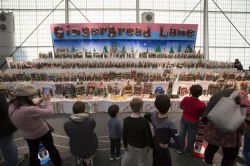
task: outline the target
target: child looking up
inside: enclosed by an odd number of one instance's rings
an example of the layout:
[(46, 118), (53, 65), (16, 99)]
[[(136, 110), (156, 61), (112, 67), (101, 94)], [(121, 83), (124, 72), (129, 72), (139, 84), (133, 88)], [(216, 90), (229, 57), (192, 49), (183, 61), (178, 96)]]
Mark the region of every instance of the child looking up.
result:
[[(190, 90), (191, 96), (186, 97), (182, 100), (180, 104), (180, 108), (184, 110), (183, 111), (181, 120), (180, 125), (180, 135), (181, 151), (176, 151), (180, 153), (186, 149), (186, 154), (190, 156), (191, 156), (193, 152), (195, 139), (197, 131), (198, 126), (199, 118), (203, 113), (206, 107), (206, 104), (198, 99), (200, 95), (201, 97), (202, 91), (202, 87), (199, 85), (191, 85)], [(188, 135), (187, 138), (187, 145), (185, 145), (186, 135)]]
[[(152, 124), (154, 128), (155, 132), (155, 134), (153, 138), (153, 166), (171, 166), (171, 158), (169, 150), (170, 147), (179, 148), (179, 143), (178, 132), (175, 124), (172, 120), (168, 118), (168, 111), (170, 107), (170, 100), (168, 96), (166, 95), (159, 95), (161, 96), (157, 96), (157, 97), (154, 104), (158, 111), (157, 111), (150, 113), (145, 114), (144, 117), (149, 120)], [(175, 143), (170, 143), (170, 138), (174, 138)]]
[(119, 106), (115, 105), (111, 105), (108, 109), (108, 113), (110, 117), (109, 121), (108, 122), (108, 129), (110, 141), (110, 144), (111, 154), (109, 159), (112, 160), (117, 159), (117, 160), (121, 158), (121, 144), (122, 128), (120, 120), (117, 117), (118, 112), (119, 114)]
[[(143, 101), (139, 98), (135, 98), (131, 100), (130, 105), (132, 112), (132, 114), (124, 119), (123, 128), (123, 142), (125, 150), (125, 154), (122, 160), (121, 166), (143, 166), (145, 165), (149, 148), (152, 144), (152, 136), (149, 123), (145, 118), (141, 117), (141, 113), (143, 110)], [(132, 162), (134, 161), (135, 163)]]

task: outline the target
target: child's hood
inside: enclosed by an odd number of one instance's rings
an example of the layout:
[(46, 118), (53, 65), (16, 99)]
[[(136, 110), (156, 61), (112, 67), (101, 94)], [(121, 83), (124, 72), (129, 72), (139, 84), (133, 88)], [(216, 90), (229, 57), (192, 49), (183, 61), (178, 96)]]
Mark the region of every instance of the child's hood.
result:
[(69, 118), (76, 122), (82, 122), (91, 115), (87, 114), (89, 113), (79, 113), (77, 114), (70, 115), (72, 116)]

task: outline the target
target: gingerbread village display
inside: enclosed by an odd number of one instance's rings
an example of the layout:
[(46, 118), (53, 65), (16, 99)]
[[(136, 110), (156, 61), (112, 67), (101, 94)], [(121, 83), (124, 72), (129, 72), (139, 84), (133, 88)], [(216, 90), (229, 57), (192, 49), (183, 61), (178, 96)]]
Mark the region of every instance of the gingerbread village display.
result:
[(49, 91), (53, 97), (58, 98), (64, 97), (68, 98), (89, 99), (98, 98), (110, 100), (120, 100), (135, 96), (143, 98), (152, 98), (158, 95), (167, 94), (171, 97), (176, 98), (182, 97), (189, 94), (189, 87), (193, 84), (201, 84), (204, 90), (203, 95), (208, 97), (219, 90), (224, 80), (228, 79), (237, 80), (240, 88), (250, 92), (248, 81), (250, 76), (244, 73), (238, 72), (233, 67), (233, 63), (204, 60), (204, 57), (200, 50), (195, 50), (196, 32), (197, 34), (198, 24), (177, 25), (167, 24), (153, 24), (115, 23), (111, 24), (107, 23), (100, 23), (90, 24), (51, 24), (52, 39), (54, 47), (53, 52), (43, 53), (39, 53), (38, 58), (30, 61), (23, 61), (9, 60), (8, 65), (9, 69), (0, 73), (0, 81), (11, 89), (17, 82), (27, 81), (32, 82), (39, 89), (43, 92), (43, 87), (52, 87)]
[[(212, 82), (203, 90), (203, 95), (212, 95), (220, 90), (223, 80), (228, 79), (238, 80), (240, 88), (248, 92), (250, 91), (248, 80), (250, 80), (250, 76), (244, 73), (240, 73), (235, 70), (232, 63), (224, 62), (219, 62), (202, 60), (202, 53), (193, 51), (190, 53), (186, 52), (169, 55), (161, 55), (154, 56), (149, 53), (145, 54), (141, 53), (138, 55), (134, 54), (128, 58), (124, 57), (117, 57), (117, 58), (105, 56), (99, 57), (95, 54), (90, 57), (74, 55), (70, 57), (63, 57), (53, 56), (52, 52), (39, 54), (39, 59), (31, 61), (15, 62), (9, 62), (10, 69), (2, 72), (0, 75), (0, 81), (4, 84), (26, 81), (37, 82), (42, 82), (46, 87), (46, 83), (51, 83), (56, 84), (50, 93), (56, 97), (61, 96), (68, 98), (73, 98), (81, 96), (89, 96), (106, 98), (110, 96), (129, 96), (156, 97), (151, 94), (163, 94), (167, 93), (171, 96), (184, 96), (189, 94), (189, 85), (184, 85), (178, 86), (177, 93), (172, 95), (173, 85), (167, 83), (172, 82), (174, 85), (177, 82), (187, 82), (194, 84), (198, 81), (203, 81)], [(155, 82), (166, 83), (164, 86), (154, 86)], [(65, 58), (72, 58), (71, 60)]]

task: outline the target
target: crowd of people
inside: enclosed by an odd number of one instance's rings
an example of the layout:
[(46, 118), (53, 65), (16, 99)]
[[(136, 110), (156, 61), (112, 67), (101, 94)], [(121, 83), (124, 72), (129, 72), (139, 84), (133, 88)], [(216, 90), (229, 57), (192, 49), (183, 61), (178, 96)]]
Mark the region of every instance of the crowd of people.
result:
[[(122, 158), (121, 162), (121, 166), (145, 166), (149, 153), (149, 149), (152, 149), (153, 155), (153, 166), (172, 166), (170, 148), (175, 148), (177, 153), (189, 156), (193, 156), (194, 144), (200, 120), (205, 124), (205, 140), (208, 144), (205, 151), (205, 164), (213, 166), (213, 158), (219, 147), (222, 147), (223, 154), (221, 164), (223, 166), (233, 166), (238, 155), (241, 144), (242, 136), (244, 133), (244, 142), (243, 153), (246, 159), (247, 165), (250, 165), (250, 102), (246, 92), (236, 90), (236, 84), (232, 81), (226, 81), (221, 91), (213, 95), (207, 104), (200, 100), (199, 97), (202, 93), (202, 86), (193, 84), (190, 88), (190, 96), (184, 97), (180, 103), (180, 108), (183, 109), (179, 130), (177, 128), (175, 122), (168, 117), (168, 111), (171, 106), (170, 98), (166, 95), (160, 95), (156, 97), (154, 104), (157, 110), (149, 113), (143, 113), (143, 101), (139, 98), (133, 98), (130, 103), (132, 113), (121, 122), (118, 118), (119, 110), (119, 106), (114, 104), (108, 108), (108, 113), (110, 118), (107, 124), (110, 141), (110, 160), (118, 160)], [(40, 162), (38, 158), (39, 146), (41, 142), (49, 153), (51, 160), (55, 166), (62, 166), (62, 160), (58, 151), (53, 142), (52, 132), (52, 128), (45, 119), (48, 115), (52, 114), (53, 110), (49, 94), (35, 101), (37, 89), (31, 84), (27, 83), (20, 83), (15, 88), (15, 97), (8, 102), (3, 94), (0, 94), (0, 103), (1, 107), (0, 116), (0, 146), (5, 162), (5, 166), (13, 166), (17, 165), (18, 154), (16, 145), (13, 140), (13, 134), (18, 128), (22, 133), (28, 145), (29, 151), (29, 166), (40, 166)], [(73, 106), (73, 113), (64, 125), (65, 132), (69, 138), (69, 142), (71, 154), (75, 157), (85, 159), (93, 156), (98, 148), (98, 138), (94, 131), (96, 124), (95, 119), (89, 114), (85, 112), (85, 102), (77, 101)], [(210, 120), (209, 115), (222, 98), (229, 98), (234, 93), (238, 94), (233, 99), (236, 105), (239, 105), (241, 109), (245, 111), (245, 118), (241, 125), (235, 130), (229, 133), (223, 131)], [(121, 139), (126, 153), (123, 154), (121, 150)], [(39, 106), (44, 102), (46, 103), (46, 107)], [(150, 128), (152, 124), (153, 130)]]

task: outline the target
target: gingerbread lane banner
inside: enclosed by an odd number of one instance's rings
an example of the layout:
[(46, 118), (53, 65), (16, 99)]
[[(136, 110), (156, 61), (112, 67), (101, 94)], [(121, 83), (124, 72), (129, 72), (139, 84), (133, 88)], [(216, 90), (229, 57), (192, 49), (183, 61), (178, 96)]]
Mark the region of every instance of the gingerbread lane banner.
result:
[(51, 34), (54, 47), (54, 51), (65, 51), (65, 48), (68, 52), (75, 53), (73, 52), (92, 53), (104, 53), (109, 54), (115, 52), (121, 52), (125, 53), (130, 52), (149, 52), (168, 53), (183, 52), (188, 49), (190, 53), (194, 49), (197, 35), (198, 24), (168, 24), (134, 23), (73, 23), (71, 24), (51, 24)]

